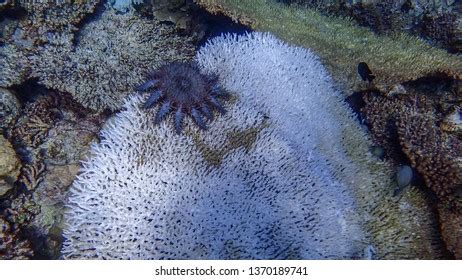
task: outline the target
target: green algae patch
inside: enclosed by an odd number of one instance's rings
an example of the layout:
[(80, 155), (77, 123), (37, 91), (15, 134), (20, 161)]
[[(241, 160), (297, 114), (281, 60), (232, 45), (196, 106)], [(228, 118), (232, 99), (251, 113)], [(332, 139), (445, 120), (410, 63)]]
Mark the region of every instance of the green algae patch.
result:
[(455, 79), (460, 79), (462, 75), (462, 61), (459, 57), (450, 54), (443, 50), (431, 46), (418, 38), (403, 34), (398, 34), (387, 36), (377, 35), (367, 29), (355, 25), (351, 19), (325, 16), (314, 10), (295, 6), (288, 6), (269, 0), (256, 0), (252, 1), (236, 0), (196, 0), (196, 2), (211, 12), (224, 14), (258, 31), (270, 32), (286, 42), (310, 49), (317, 53), (337, 82), (346, 89), (357, 91), (371, 86), (362, 81), (357, 72), (357, 66), (359, 62), (366, 62), (376, 77), (373, 86), (382, 91), (389, 92), (395, 85), (425, 77), (442, 74)]

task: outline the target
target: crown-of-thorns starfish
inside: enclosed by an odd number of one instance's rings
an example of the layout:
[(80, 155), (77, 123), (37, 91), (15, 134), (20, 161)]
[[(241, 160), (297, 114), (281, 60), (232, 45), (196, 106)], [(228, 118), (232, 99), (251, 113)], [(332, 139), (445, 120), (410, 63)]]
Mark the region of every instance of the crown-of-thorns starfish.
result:
[(144, 104), (145, 110), (159, 104), (160, 105), (155, 117), (155, 123), (157, 124), (164, 120), (171, 111), (174, 111), (174, 126), (177, 133), (180, 134), (182, 130), (185, 115), (190, 116), (200, 129), (207, 129), (206, 120), (213, 120), (213, 111), (216, 110), (222, 114), (226, 112), (218, 99), (225, 98), (229, 95), (217, 84), (218, 80), (217, 76), (202, 74), (195, 63), (187, 62), (174, 62), (162, 66), (156, 71), (148, 75), (147, 80), (136, 88), (137, 91), (151, 93)]

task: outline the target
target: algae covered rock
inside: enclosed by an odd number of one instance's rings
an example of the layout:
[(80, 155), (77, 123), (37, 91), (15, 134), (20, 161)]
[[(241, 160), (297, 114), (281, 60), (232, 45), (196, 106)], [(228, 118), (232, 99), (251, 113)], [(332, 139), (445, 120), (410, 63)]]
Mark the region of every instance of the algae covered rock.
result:
[(18, 176), (19, 176), (20, 162), (14, 150), (9, 142), (2, 136), (0, 136), (0, 196), (4, 195), (5, 193), (13, 187), (13, 183), (17, 180)]
[(146, 96), (132, 96), (126, 100), (123, 110), (107, 123), (101, 133), (102, 141), (92, 146), (90, 158), (84, 162), (80, 173), (70, 189), (70, 196), (66, 205), (63, 254), (64, 258), (181, 259), (349, 259), (364, 258), (365, 248), (374, 248), (377, 258), (437, 258), (442, 256), (442, 248), (423, 195), (414, 189), (406, 190), (400, 200), (393, 199), (392, 173), (386, 164), (373, 158), (369, 151), (370, 142), (342, 98), (323, 66), (312, 52), (285, 44), (269, 34), (254, 33), (238, 37), (233, 35), (216, 38), (198, 52), (197, 61), (204, 72), (218, 75), (222, 86), (234, 96), (225, 106), (228, 112), (214, 118), (207, 131), (198, 130), (189, 119), (183, 135), (177, 135), (171, 122), (153, 123), (155, 110), (144, 110), (141, 105)]

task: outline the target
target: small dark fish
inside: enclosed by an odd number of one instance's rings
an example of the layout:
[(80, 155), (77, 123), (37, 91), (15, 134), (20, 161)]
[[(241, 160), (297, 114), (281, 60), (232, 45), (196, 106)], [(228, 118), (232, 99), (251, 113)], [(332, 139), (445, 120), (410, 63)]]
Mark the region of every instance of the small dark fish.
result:
[(360, 62), (358, 65), (358, 73), (364, 81), (372, 82), (375, 77), (375, 75), (373, 75), (370, 69), (366, 63), (364, 62)]

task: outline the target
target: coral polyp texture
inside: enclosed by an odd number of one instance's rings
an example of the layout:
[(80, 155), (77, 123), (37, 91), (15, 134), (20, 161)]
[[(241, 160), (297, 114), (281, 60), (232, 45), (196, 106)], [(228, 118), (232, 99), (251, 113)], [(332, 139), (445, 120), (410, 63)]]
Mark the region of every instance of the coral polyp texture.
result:
[(201, 129), (207, 129), (205, 119), (212, 120), (214, 108), (224, 115), (225, 110), (219, 101), (220, 97), (224, 97), (228, 94), (222, 90), (217, 83), (217, 78), (212, 75), (201, 74), (199, 69), (195, 63), (177, 62), (164, 65), (156, 71), (148, 76), (147, 80), (136, 88), (140, 92), (149, 92), (149, 96), (144, 105), (145, 110), (158, 104), (160, 105), (155, 118), (155, 123), (158, 123), (165, 119), (170, 111), (174, 110), (174, 126), (177, 133), (181, 133), (185, 115), (190, 116)]
[(144, 96), (134, 95), (127, 99), (123, 110), (110, 120), (101, 133), (102, 141), (92, 146), (91, 154), (71, 187), (65, 218), (63, 258), (140, 259), (331, 259), (372, 258), (438, 258), (443, 254), (431, 214), (422, 195), (414, 188), (406, 189), (399, 200), (393, 198), (391, 172), (385, 163), (374, 159), (368, 151), (370, 142), (337, 91), (333, 88), (331, 78), (317, 58), (308, 50), (287, 45), (268, 34), (254, 33), (245, 35), (217, 37), (197, 53), (197, 61), (203, 74), (218, 75), (220, 86), (234, 95), (227, 105), (228, 113), (218, 114), (206, 131), (197, 127), (191, 118), (186, 118), (184, 132), (178, 136), (166, 121), (154, 125), (155, 112), (143, 109)]

